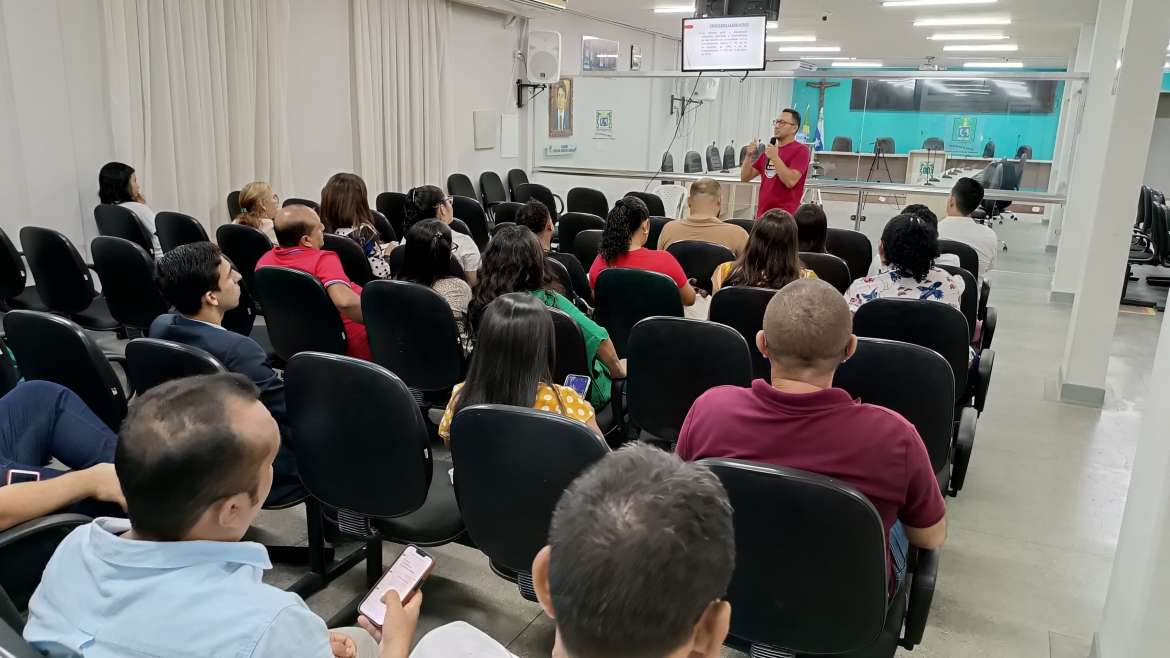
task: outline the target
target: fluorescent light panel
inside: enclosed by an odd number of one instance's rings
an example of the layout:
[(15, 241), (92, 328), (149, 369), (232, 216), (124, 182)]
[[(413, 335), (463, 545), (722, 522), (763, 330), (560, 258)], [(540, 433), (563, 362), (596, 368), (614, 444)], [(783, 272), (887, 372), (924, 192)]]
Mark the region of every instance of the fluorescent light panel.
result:
[(771, 43), (811, 43), (816, 42), (817, 38), (815, 35), (771, 35), (766, 37), (766, 42)]
[(993, 4), (999, 0), (887, 0), (882, 3), (882, 7), (893, 8), (931, 6), (956, 5)]
[(963, 65), (964, 68), (987, 68), (1010, 69), (1018, 69), (1024, 66), (1023, 62), (1015, 62), (1010, 61), (1006, 62), (965, 62)]
[(855, 68), (880, 68), (884, 66), (881, 62), (873, 61), (838, 61), (831, 64), (832, 67)]
[(834, 61), (838, 62), (849, 61), (855, 61), (856, 58), (850, 57), (804, 57), (800, 59), (808, 61)]
[(974, 32), (972, 33), (937, 33), (928, 37), (928, 40), (941, 41), (981, 41), (1004, 40), (1009, 39), (1008, 35), (1001, 33), (984, 33)]
[(841, 52), (841, 46), (782, 46), (775, 49), (779, 52), (797, 52), (820, 53), (826, 53)]
[(778, 29), (779, 25), (778, 21), (767, 21), (766, 24), (766, 29)]
[(958, 45), (950, 45), (944, 46), (943, 50), (949, 52), (1018, 52), (1019, 46), (1015, 44), (980, 44), (976, 45), (970, 44), (962, 44)]
[(693, 14), (695, 10), (694, 5), (666, 5), (662, 6), (657, 6), (653, 9), (654, 13), (665, 14), (680, 14), (682, 13)]
[(958, 17), (936, 18), (917, 19), (913, 24), (916, 27), (951, 27), (974, 26), (987, 26), (1010, 25), (1012, 20), (1007, 17), (967, 16), (962, 16)]

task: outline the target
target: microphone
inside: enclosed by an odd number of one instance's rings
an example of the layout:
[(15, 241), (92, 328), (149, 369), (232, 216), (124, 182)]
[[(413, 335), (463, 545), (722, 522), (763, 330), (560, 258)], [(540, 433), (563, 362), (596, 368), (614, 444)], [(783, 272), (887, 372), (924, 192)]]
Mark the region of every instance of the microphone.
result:
[(778, 140), (776, 137), (772, 137), (769, 143), (772, 145), (776, 145)]

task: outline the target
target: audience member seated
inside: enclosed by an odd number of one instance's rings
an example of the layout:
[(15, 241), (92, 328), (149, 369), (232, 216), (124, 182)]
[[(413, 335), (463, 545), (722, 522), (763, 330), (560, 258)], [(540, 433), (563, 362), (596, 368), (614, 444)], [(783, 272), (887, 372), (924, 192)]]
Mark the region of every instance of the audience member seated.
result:
[(714, 457), (745, 459), (811, 471), (841, 480), (863, 492), (878, 511), (889, 534), (892, 573), (900, 581), (905, 574), (906, 541), (926, 549), (938, 548), (945, 539), (945, 506), (925, 447), (914, 426), (893, 411), (854, 400), (847, 391), (831, 386), (838, 365), (852, 356), (856, 348), (850, 310), (839, 293), (830, 284), (817, 280), (796, 281), (779, 291), (768, 304), (756, 344), (771, 363), (771, 381), (755, 380), (750, 388), (719, 386), (697, 398), (680, 431), (676, 451), (686, 461)]
[(719, 217), (721, 210), (721, 188), (719, 182), (710, 178), (702, 178), (691, 185), (688, 200), (689, 213), (687, 218), (668, 222), (663, 228), (658, 241), (658, 250), (666, 250), (672, 243), (686, 240), (701, 241), (719, 244), (728, 248), (737, 256), (742, 254), (747, 243), (748, 235), (746, 231), (737, 225), (723, 222)]
[[(244, 376), (223, 374), (176, 380), (151, 389), (132, 404), (118, 440), (115, 465), (128, 506), (129, 520), (102, 518), (76, 529), (60, 544), (30, 602), (24, 637), (31, 642), (56, 642), (93, 658), (136, 656), (248, 656), (254, 658), (373, 656), (358, 653), (353, 637), (369, 635), (357, 629), (333, 634), (297, 595), (262, 583), (263, 572), (272, 566), (263, 545), (240, 541), (259, 511), (272, 483), (272, 464), (280, 444), (277, 424), (257, 398), (258, 391)], [(388, 614), (382, 657), (406, 658), (414, 623), (399, 605)]]
[(580, 329), (586, 345), (586, 357), (592, 368), (591, 376), (593, 381), (588, 398), (594, 408), (601, 408), (610, 401), (612, 378), (625, 378), (625, 363), (620, 360), (606, 330), (583, 313), (561, 294), (551, 290), (540, 243), (529, 229), (518, 225), (504, 225), (497, 230), (484, 253), (482, 275), (469, 308), (469, 318), (473, 331), (479, 332), (480, 320), (489, 304), (502, 295), (515, 292), (525, 292), (534, 296), (546, 305), (562, 311), (571, 317)]
[[(45, 381), (28, 381), (18, 385), (0, 399), (0, 530), (58, 511), (75, 511), (83, 513), (116, 513), (125, 504), (113, 465), (117, 437), (74, 393), (59, 385)], [(63, 471), (46, 465), (55, 459), (71, 471)], [(28, 471), (37, 475), (11, 473), (15, 470)], [(4, 487), (11, 476), (14, 483)]]
[(472, 290), (465, 280), (452, 274), (452, 230), (438, 218), (417, 222), (406, 233), (404, 244), (404, 257), (399, 279), (430, 287), (443, 297), (451, 308), (465, 352), (470, 350), (471, 344), (467, 319), (468, 306), (473, 296)]
[(319, 280), (340, 314), (347, 336), (347, 355), (372, 361), (361, 305), (361, 287), (348, 279), (335, 252), (322, 250), (324, 226), (313, 209), (300, 205), (291, 205), (280, 210), (277, 214), (274, 226), (279, 245), (259, 258), (257, 269), (268, 266), (279, 266), (298, 270), (311, 274)]
[(608, 216), (597, 256), (589, 269), (590, 284), (595, 288), (599, 274), (607, 268), (625, 268), (655, 271), (669, 276), (678, 287), (683, 306), (691, 306), (695, 303), (696, 294), (681, 266), (673, 255), (665, 251), (648, 249), (644, 247), (649, 235), (650, 226), (648, 209), (643, 201), (634, 197), (626, 197), (618, 200)]
[(383, 279), (391, 278), (390, 268), (386, 258), (397, 243), (383, 243), (372, 219), (372, 215), (368, 205), (368, 193), (364, 182), (359, 176), (348, 173), (337, 173), (330, 178), (321, 192), (320, 218), (327, 232), (350, 238), (362, 248), (369, 262), (374, 276)]
[(875, 275), (856, 279), (844, 295), (853, 311), (872, 299), (885, 298), (917, 299), (939, 301), (958, 309), (965, 286), (962, 278), (933, 265), (938, 253), (938, 235), (931, 224), (915, 215), (904, 214), (891, 219), (884, 228), (878, 251), (882, 266)]
[(779, 289), (798, 278), (817, 278), (812, 270), (804, 268), (798, 256), (797, 248), (798, 232), (796, 223), (792, 215), (782, 210), (772, 210), (767, 212), (756, 221), (745, 251), (736, 261), (724, 263), (717, 268), (712, 277), (714, 292), (725, 286), (746, 286)]
[(807, 203), (800, 206), (793, 217), (797, 227), (798, 239), (798, 251), (812, 253), (827, 253), (826, 245), (828, 232), (827, 215), (820, 205), (813, 203)]
[(232, 223), (249, 226), (264, 233), (272, 243), (276, 243), (274, 228), (274, 218), (280, 207), (278, 197), (267, 182), (255, 181), (247, 184), (240, 190), (239, 201), (241, 211)]
[[(436, 218), (449, 226), (455, 218), (453, 213), (452, 200), (441, 188), (431, 185), (425, 185), (409, 190), (406, 200), (406, 228), (409, 229), (414, 223), (427, 219)], [(481, 263), (481, 255), (474, 239), (470, 236), (453, 230), (453, 253), (463, 269), (468, 283), (475, 286)]]
[[(546, 256), (559, 262), (564, 265), (575, 287), (579, 281), (581, 286), (588, 285), (588, 277), (582, 265), (575, 255), (568, 253), (551, 251), (551, 247), (554, 231), (552, 219), (547, 207), (539, 201), (530, 200), (517, 210), (514, 219), (514, 223), (529, 228), (537, 237)], [(567, 296), (571, 296), (575, 291), (564, 291)], [(555, 280), (555, 276), (550, 271), (549, 278)]]
[(147, 205), (139, 184), (134, 168), (121, 162), (109, 162), (101, 167), (99, 174), (99, 203), (118, 205), (129, 210), (143, 222), (151, 234), (156, 253), (161, 253), (155, 227), (155, 212)]
[[(947, 203), (947, 217), (938, 223), (938, 237), (968, 244), (976, 251), (979, 261), (979, 272), (973, 272), (980, 284), (990, 270), (994, 269), (999, 249), (999, 242), (993, 229), (972, 219), (969, 215), (982, 205), (984, 197), (984, 187), (977, 181), (970, 178), (960, 178), (953, 187)], [(958, 265), (957, 256), (944, 263)]]
[[(928, 222), (938, 230), (938, 217), (929, 207), (923, 204), (910, 204), (903, 209), (899, 214), (910, 215), (914, 215)], [(958, 266), (957, 259), (955, 265)]]
[(275, 475), (271, 501), (278, 501), (300, 485), (294, 454), (291, 450), (283, 380), (273, 368), (264, 349), (251, 338), (225, 329), (222, 324), (224, 315), (239, 305), (241, 275), (223, 255), (219, 247), (209, 242), (200, 242), (180, 246), (163, 255), (157, 262), (157, 280), (163, 295), (177, 312), (164, 314), (155, 319), (149, 329), (149, 336), (189, 345), (206, 351), (232, 372), (246, 376), (259, 388), (261, 400), (280, 426), (282, 445), (274, 465)]
[(486, 308), (479, 322), (476, 346), (465, 381), (455, 387), (438, 429), (439, 435), (447, 442), (450, 438), (450, 426), (454, 415), (464, 408), (479, 404), (498, 404), (527, 407), (555, 413), (582, 422), (601, 435), (592, 406), (573, 390), (552, 381), (552, 374), (555, 370), (555, 336), (552, 318), (544, 304), (533, 296), (525, 293), (509, 293), (496, 298)]

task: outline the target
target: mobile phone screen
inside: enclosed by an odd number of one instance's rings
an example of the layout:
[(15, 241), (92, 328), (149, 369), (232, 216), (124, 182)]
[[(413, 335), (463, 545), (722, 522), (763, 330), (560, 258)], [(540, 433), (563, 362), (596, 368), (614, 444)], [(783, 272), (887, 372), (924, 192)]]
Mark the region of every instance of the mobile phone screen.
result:
[(386, 610), (382, 598), (389, 589), (396, 591), (404, 604), (429, 575), (434, 563), (434, 559), (413, 545), (408, 545), (403, 552), (364, 599), (359, 608), (359, 612), (380, 627), (384, 619)]
[(584, 398), (591, 382), (591, 378), (584, 375), (569, 374), (565, 379), (564, 386), (571, 388), (579, 395)]
[(13, 484), (39, 481), (42, 475), (36, 471), (16, 469), (9, 469), (6, 476), (6, 484)]

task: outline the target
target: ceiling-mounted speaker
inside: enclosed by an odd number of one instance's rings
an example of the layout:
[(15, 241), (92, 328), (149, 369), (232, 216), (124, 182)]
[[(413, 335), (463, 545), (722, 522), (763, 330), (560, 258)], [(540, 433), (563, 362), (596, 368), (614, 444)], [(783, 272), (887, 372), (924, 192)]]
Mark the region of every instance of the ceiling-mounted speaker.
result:
[(559, 81), (561, 60), (561, 33), (554, 31), (548, 31), (534, 30), (529, 33), (526, 61), (526, 73), (528, 81), (535, 84), (550, 84)]

